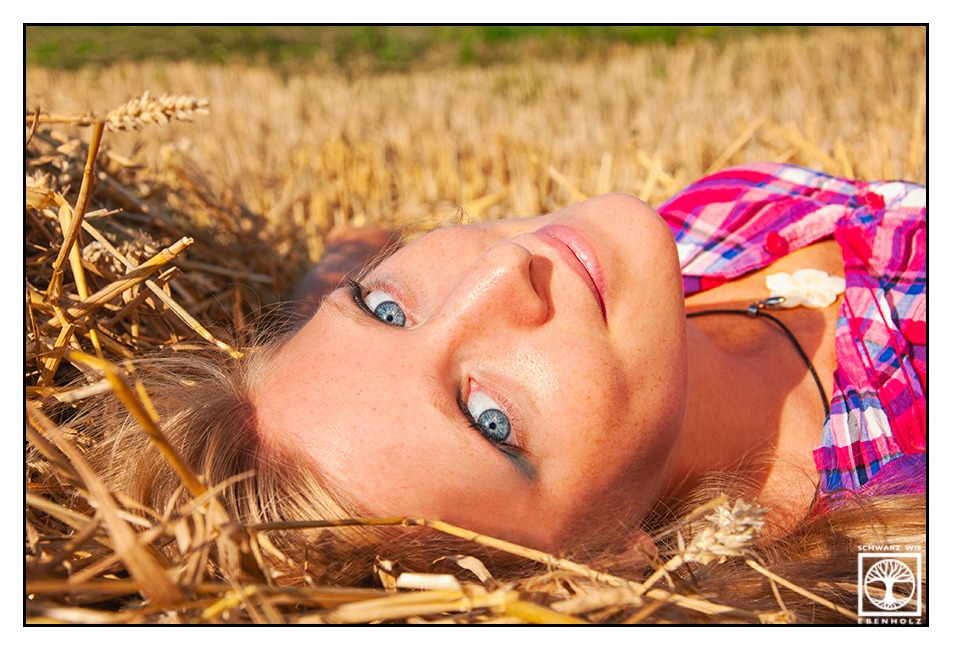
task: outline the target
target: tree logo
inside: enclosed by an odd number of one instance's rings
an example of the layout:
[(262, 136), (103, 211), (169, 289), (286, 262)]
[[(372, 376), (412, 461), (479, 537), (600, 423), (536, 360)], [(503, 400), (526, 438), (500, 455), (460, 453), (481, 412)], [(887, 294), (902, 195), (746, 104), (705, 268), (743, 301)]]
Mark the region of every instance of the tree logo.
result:
[(858, 577), (861, 583), (859, 591), (859, 614), (863, 616), (919, 616), (921, 612), (919, 593), (921, 564), (919, 553), (860, 553), (858, 560)]

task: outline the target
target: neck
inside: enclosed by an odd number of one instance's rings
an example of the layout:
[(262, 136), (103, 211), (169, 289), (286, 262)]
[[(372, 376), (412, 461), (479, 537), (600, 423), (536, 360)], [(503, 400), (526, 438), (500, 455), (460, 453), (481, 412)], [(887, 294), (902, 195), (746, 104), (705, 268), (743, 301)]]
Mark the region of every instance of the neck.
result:
[[(720, 320), (707, 321), (703, 329), (690, 320), (687, 325), (689, 363), (686, 417), (669, 464), (667, 495), (675, 495), (692, 486), (699, 477), (717, 471), (735, 471), (762, 495), (758, 496), (763, 506), (780, 507), (801, 506), (803, 487), (795, 495), (785, 496), (784, 491), (763, 491), (773, 474), (776, 483), (781, 476), (774, 472), (785, 451), (792, 452), (788, 457), (809, 462), (813, 442), (819, 437), (819, 427), (805, 427), (802, 403), (793, 397), (795, 391), (803, 387), (807, 368), (783, 333), (779, 337), (773, 324), (737, 315), (727, 315)], [(813, 399), (820, 406), (815, 388)]]

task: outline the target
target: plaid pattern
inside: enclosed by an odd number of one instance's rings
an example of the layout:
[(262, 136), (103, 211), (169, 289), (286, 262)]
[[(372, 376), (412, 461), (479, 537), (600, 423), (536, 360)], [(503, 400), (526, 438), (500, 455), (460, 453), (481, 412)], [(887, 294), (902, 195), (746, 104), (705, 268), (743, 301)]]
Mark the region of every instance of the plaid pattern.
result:
[(816, 171), (790, 165), (762, 164), (729, 169), (701, 179), (658, 208), (676, 236), (686, 295), (702, 291), (768, 265), (792, 251), (833, 236), (843, 250), (846, 289), (837, 325), (835, 345), (838, 367), (834, 375), (831, 412), (814, 455), (823, 494), (842, 488), (872, 492), (924, 492), (923, 474), (926, 446), (926, 193), (924, 186), (903, 182), (865, 182), (836, 178)]

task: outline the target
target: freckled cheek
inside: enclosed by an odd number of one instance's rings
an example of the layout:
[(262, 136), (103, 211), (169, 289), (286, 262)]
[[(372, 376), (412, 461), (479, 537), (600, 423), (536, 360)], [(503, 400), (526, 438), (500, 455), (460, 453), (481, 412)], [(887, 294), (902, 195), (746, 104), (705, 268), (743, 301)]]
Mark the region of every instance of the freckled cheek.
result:
[(580, 462), (585, 457), (597, 460), (604, 455), (606, 447), (618, 436), (620, 427), (625, 423), (631, 390), (622, 367), (613, 360), (602, 356), (597, 351), (581, 349), (572, 366), (572, 360), (566, 360), (569, 371), (553, 381), (555, 385), (553, 422), (560, 437), (567, 450), (576, 450), (580, 455)]
[(515, 362), (513, 377), (521, 378), (529, 386), (525, 387), (543, 400), (558, 394), (566, 383), (560, 372), (561, 367), (566, 366), (569, 362), (559, 356), (548, 356), (540, 353), (540, 347), (526, 344), (518, 346), (512, 354), (512, 358)]

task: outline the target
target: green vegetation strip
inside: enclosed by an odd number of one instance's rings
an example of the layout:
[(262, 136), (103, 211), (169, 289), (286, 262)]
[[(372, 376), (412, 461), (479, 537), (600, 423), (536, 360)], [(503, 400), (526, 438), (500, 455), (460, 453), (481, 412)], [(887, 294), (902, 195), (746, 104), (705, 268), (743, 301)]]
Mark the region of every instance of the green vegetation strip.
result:
[(599, 54), (616, 43), (674, 43), (694, 38), (726, 39), (789, 28), (770, 26), (697, 26), (555, 25), (409, 26), (177, 26), (29, 25), (25, 27), (26, 64), (73, 70), (85, 66), (103, 66), (122, 61), (165, 60), (192, 60), (211, 63), (259, 63), (295, 70), (314, 65), (352, 72), (387, 72), (451, 65), (487, 65), (526, 56), (553, 58)]

